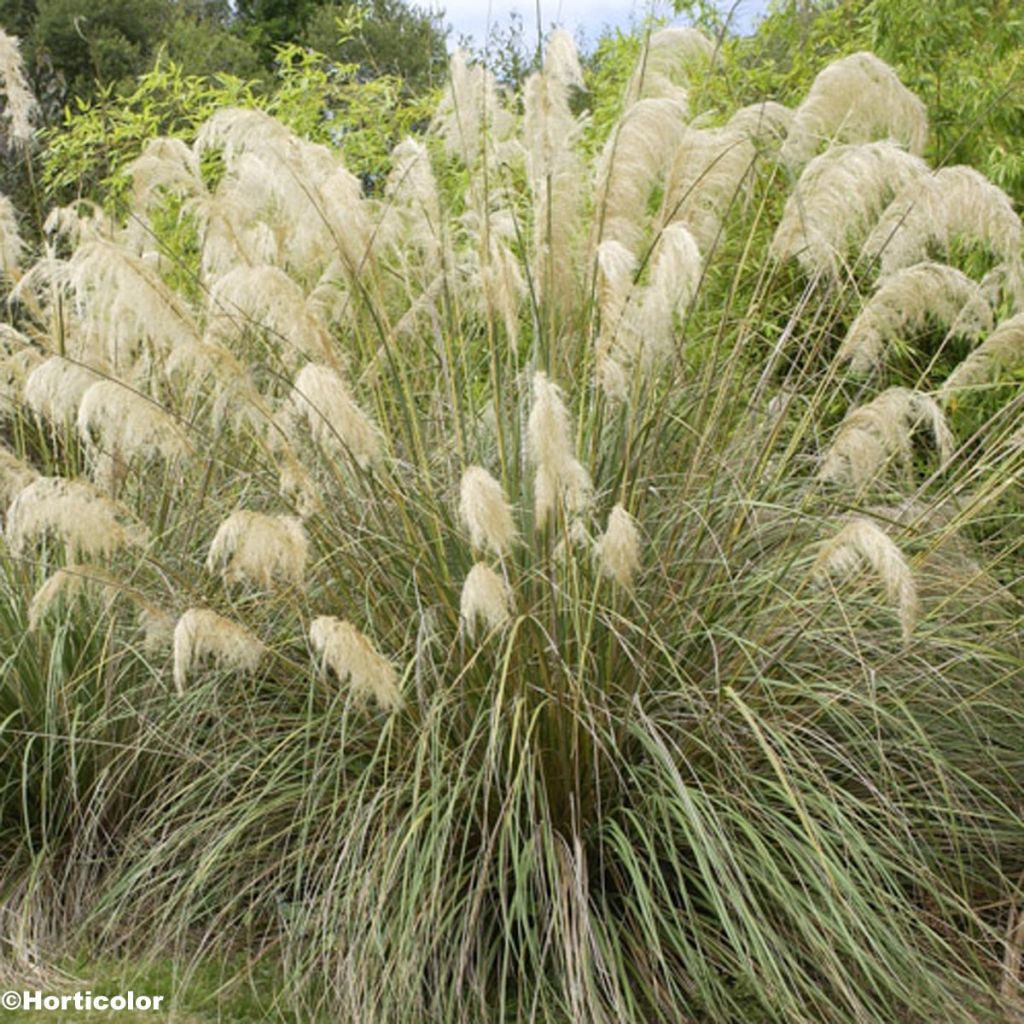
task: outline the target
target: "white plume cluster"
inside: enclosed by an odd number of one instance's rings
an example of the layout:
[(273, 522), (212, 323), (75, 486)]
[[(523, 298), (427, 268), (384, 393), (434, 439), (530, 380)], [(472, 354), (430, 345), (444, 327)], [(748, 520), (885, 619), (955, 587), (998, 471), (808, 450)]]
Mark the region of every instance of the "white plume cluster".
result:
[(920, 332), (929, 320), (938, 323), (952, 336), (959, 336), (974, 340), (993, 327), (992, 310), (981, 287), (957, 269), (941, 264), (925, 262), (904, 269), (883, 280), (855, 319), (836, 356), (840, 362), (850, 362), (853, 373), (864, 374), (882, 363), (886, 344), (893, 339)]
[(716, 240), (732, 204), (742, 197), (745, 184), (749, 183), (757, 153), (755, 145), (745, 133), (730, 128), (706, 129), (686, 127), (676, 148), (665, 181), (663, 200), (659, 219), (662, 224), (680, 222), (688, 227), (695, 237), (702, 252), (708, 252)]
[(38, 112), (38, 104), (25, 78), (22, 57), (18, 40), (0, 29), (0, 88), (6, 101), (3, 118), (7, 122), (10, 138), (22, 145), (26, 144), (32, 139), (34, 132), (33, 124)]
[(460, 598), (460, 619), (469, 637), (475, 636), (478, 625), (482, 623), (489, 632), (499, 630), (510, 619), (512, 598), (507, 584), (495, 571), (483, 562), (477, 562), (471, 569), (464, 582)]
[(966, 388), (991, 381), (1001, 371), (1010, 370), (1024, 363), (1024, 313), (1020, 313), (998, 324), (994, 331), (955, 368), (940, 388), (940, 400), (947, 401), (957, 392)]
[(685, 108), (688, 102), (688, 82), (696, 75), (705, 74), (717, 55), (715, 44), (698, 30), (687, 27), (667, 27), (651, 34), (645, 46), (627, 86), (625, 100), (626, 106), (645, 98), (666, 98), (674, 100)]
[(912, 571), (899, 548), (888, 535), (868, 519), (854, 518), (844, 525), (835, 536), (823, 545), (813, 566), (812, 573), (818, 580), (839, 577), (845, 582), (854, 579), (866, 565), (882, 583), (889, 601), (896, 609), (904, 641), (909, 641), (918, 617), (918, 603), (917, 590)]
[(16, 495), (39, 477), (39, 473), (32, 467), (20, 459), (5, 447), (0, 444), (0, 509), (6, 510)]
[(908, 465), (912, 454), (911, 443), (913, 431), (924, 426), (931, 433), (943, 465), (951, 457), (956, 443), (939, 405), (927, 395), (903, 387), (890, 387), (869, 402), (850, 411), (845, 417), (823, 459), (819, 472), (819, 479), (860, 488), (875, 480), (891, 461), (903, 466)]
[(517, 535), (511, 509), (506, 499), (500, 483), (481, 466), (471, 466), (463, 473), (460, 488), (459, 515), (470, 534), (470, 541), (475, 550), (488, 550), (500, 558), (508, 553)]
[(593, 235), (595, 243), (612, 240), (618, 241), (635, 253), (644, 234), (647, 205), (655, 184), (662, 178), (686, 128), (686, 110), (677, 100), (662, 98), (640, 99), (627, 109), (606, 141), (597, 165)]
[(573, 514), (582, 510), (589, 500), (592, 486), (588, 472), (577, 460), (574, 454), (568, 413), (563, 400), (561, 391), (542, 371), (534, 374), (532, 386), (533, 400), (527, 426), (527, 438), (530, 457), (535, 467), (535, 516), (539, 525), (545, 523), (561, 501), (567, 513)]
[(144, 526), (133, 522), (124, 507), (100, 494), (85, 481), (51, 477), (39, 477), (18, 493), (8, 509), (5, 532), (8, 545), (14, 554), (21, 555), (28, 545), (44, 535), (52, 534), (65, 545), (68, 561), (109, 557), (119, 550), (128, 547), (140, 547), (148, 542), (149, 536)]
[(781, 150), (781, 160), (796, 169), (808, 161), (823, 143), (833, 141), (860, 142), (891, 138), (917, 155), (923, 151), (928, 135), (927, 113), (921, 101), (901, 83), (891, 67), (870, 52), (859, 52), (832, 62), (817, 75), (805, 99), (796, 109), (791, 130)]
[(743, 135), (762, 148), (777, 150), (790, 132), (795, 114), (791, 109), (776, 101), (766, 100), (739, 108), (731, 116), (726, 126), (729, 130)]
[(236, 510), (221, 523), (211, 543), (206, 562), (207, 570), (221, 574), (226, 583), (251, 582), (268, 589), (280, 583), (302, 586), (308, 555), (308, 542), (301, 521), (293, 517), (268, 515), (248, 510)]
[(499, 88), (493, 74), (480, 64), (469, 65), (467, 52), (457, 48), (450, 57), (448, 82), (435, 116), (433, 126), (443, 140), (448, 153), (459, 157), (467, 167), (473, 168), (485, 158), (487, 148), (500, 150), (511, 134), (514, 120), (502, 104)]
[(9, 198), (4, 195), (0, 195), (0, 274), (7, 275), (12, 277), (16, 275), (18, 270), (23, 247), (23, 243), (20, 235), (15, 208)]
[(134, 204), (137, 210), (147, 212), (157, 203), (164, 193), (181, 197), (189, 197), (201, 192), (204, 186), (201, 178), (199, 160), (193, 149), (180, 139), (169, 137), (157, 137), (150, 140), (143, 149), (141, 154), (127, 167), (132, 179)]
[(393, 149), (391, 155), (391, 168), (385, 186), (385, 206), (378, 232), (382, 245), (390, 246), (410, 255), (410, 262), (433, 271), (437, 268), (442, 252), (442, 213), (439, 193), (427, 148), (417, 140), (407, 137)]
[(307, 427), (315, 443), (326, 451), (352, 458), (362, 470), (381, 460), (382, 448), (379, 431), (354, 400), (343, 377), (332, 368), (308, 362), (296, 376), (290, 395), (277, 416), (287, 436), (295, 439), (300, 423)]
[(101, 373), (87, 366), (56, 356), (51, 356), (38, 364), (25, 378), (23, 396), (25, 404), (37, 415), (46, 419), (56, 426), (61, 426), (75, 421), (82, 398), (88, 389), (104, 379)]
[(796, 258), (807, 272), (838, 277), (850, 254), (861, 245), (887, 206), (897, 194), (928, 174), (928, 168), (924, 161), (888, 140), (835, 146), (808, 163), (787, 200), (771, 246), (772, 255), (782, 260)]
[(178, 620), (173, 632), (173, 676), (177, 694), (184, 695), (187, 678), (205, 661), (209, 660), (219, 669), (240, 672), (255, 672), (267, 649), (249, 629), (206, 608), (189, 608)]
[(636, 521), (621, 504), (616, 504), (610, 512), (606, 531), (595, 543), (595, 551), (602, 574), (626, 589), (631, 589), (637, 571), (640, 566), (640, 534)]
[(880, 258), (880, 272), (883, 277), (926, 258), (936, 251), (947, 255), (956, 241), (986, 248), (1008, 264), (1019, 267), (1021, 260), (1022, 226), (1008, 196), (979, 172), (967, 166), (952, 166), (912, 180), (895, 198), (871, 232), (865, 244), (865, 254)]
[(324, 668), (332, 670), (341, 683), (349, 682), (353, 696), (361, 704), (373, 699), (383, 711), (395, 711), (402, 703), (398, 674), (393, 664), (379, 653), (368, 638), (349, 622), (330, 616), (321, 616), (314, 619), (310, 627), (310, 641)]
[(578, 276), (582, 230), (583, 197), (582, 186), (587, 171), (577, 147), (581, 126), (570, 110), (570, 90), (583, 87), (583, 79), (572, 37), (560, 29), (549, 37), (542, 70), (530, 76), (524, 87), (523, 141), (526, 159), (527, 178), (533, 200), (534, 250), (533, 276), (542, 297), (553, 301), (558, 309), (568, 308), (573, 298)]

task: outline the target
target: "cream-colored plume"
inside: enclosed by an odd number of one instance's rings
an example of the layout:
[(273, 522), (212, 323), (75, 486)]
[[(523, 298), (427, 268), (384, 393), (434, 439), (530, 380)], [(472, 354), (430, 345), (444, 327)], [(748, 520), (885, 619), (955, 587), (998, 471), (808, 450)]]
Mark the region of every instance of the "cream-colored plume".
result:
[(911, 570), (899, 548), (892, 539), (870, 520), (856, 517), (844, 525), (837, 534), (822, 546), (812, 569), (813, 576), (819, 580), (840, 577), (845, 581), (855, 578), (866, 564), (883, 584), (888, 600), (896, 609), (904, 641), (909, 641), (918, 616), (917, 588)]
[(23, 396), (25, 404), (36, 414), (59, 426), (75, 420), (83, 396), (90, 387), (103, 380), (102, 374), (88, 367), (57, 356), (51, 356), (40, 363), (29, 373), (25, 380)]
[(912, 180), (890, 204), (865, 242), (865, 255), (879, 258), (882, 277), (925, 259), (935, 249), (948, 254), (955, 241), (984, 247), (1009, 264), (1019, 267), (1021, 260), (1022, 226), (1009, 197), (979, 172), (967, 166), (954, 166), (940, 169), (932, 174)]
[(940, 401), (947, 401), (959, 390), (991, 381), (1001, 371), (1012, 369), (1024, 363), (1024, 313), (1020, 313), (1000, 323), (990, 335), (954, 369), (940, 389)]
[(511, 509), (506, 499), (500, 483), (480, 466), (471, 466), (463, 474), (460, 487), (459, 515), (464, 525), (469, 530), (471, 545), (478, 550), (489, 550), (500, 557), (507, 554), (516, 538), (516, 531)]
[(145, 458), (157, 456), (167, 461), (185, 457), (192, 451), (192, 445), (180, 424), (157, 403), (116, 380), (99, 380), (87, 388), (82, 396), (76, 421), (78, 433), (93, 457), (102, 454), (116, 459)]
[[(624, 293), (631, 300), (618, 320), (611, 319), (609, 329), (605, 330), (602, 310), (602, 327), (597, 350), (597, 372), (599, 381), (609, 396), (623, 401), (627, 396), (629, 373), (636, 366), (647, 372), (671, 355), (675, 348), (675, 317), (684, 315), (697, 292), (702, 272), (702, 261), (697, 241), (683, 224), (670, 224), (659, 234), (651, 259), (650, 281), (647, 285), (634, 290), (632, 295), (627, 291), (630, 265), (622, 256), (622, 248), (610, 249), (619, 243), (603, 243), (604, 261), (599, 253), (603, 306), (607, 304), (613, 316), (620, 302), (625, 305)], [(606, 264), (610, 273), (603, 273)]]
[(808, 273), (818, 273), (838, 277), (851, 252), (860, 246), (894, 196), (929, 173), (924, 161), (888, 140), (832, 147), (808, 163), (787, 200), (769, 251), (778, 259), (796, 258)]
[(301, 522), (294, 517), (268, 515), (248, 510), (237, 510), (221, 523), (211, 543), (206, 562), (207, 571), (221, 574), (226, 583), (251, 582), (268, 589), (279, 583), (302, 585), (308, 554), (308, 542)]
[(544, 524), (556, 509), (560, 499), (569, 515), (579, 512), (589, 501), (592, 487), (589, 474), (574, 456), (569, 417), (559, 388), (542, 371), (534, 374), (532, 386), (533, 400), (527, 427), (527, 439), (530, 458), (535, 467), (535, 516), (539, 526)]
[(383, 711), (393, 711), (401, 706), (402, 700), (398, 674), (393, 664), (379, 653), (369, 639), (351, 623), (331, 616), (321, 616), (313, 620), (310, 627), (310, 639), (313, 649), (320, 656), (322, 668), (331, 669), (341, 683), (349, 681), (353, 697), (361, 704), (373, 699)]
[(267, 649), (250, 630), (208, 609), (190, 608), (178, 620), (173, 633), (173, 676), (177, 693), (183, 696), (187, 679), (204, 661), (209, 660), (219, 669), (241, 672), (255, 672)]
[(18, 226), (15, 208), (8, 197), (0, 194), (0, 274), (11, 276), (17, 275), (23, 245)]
[(87, 564), (72, 564), (58, 570), (49, 577), (35, 593), (30, 603), (28, 613), (30, 630), (36, 630), (53, 605), (60, 600), (71, 602), (87, 592), (102, 594), (112, 600), (122, 592), (122, 588), (116, 579), (100, 567)]
[(391, 168), (385, 186), (385, 207), (378, 233), (382, 245), (389, 245), (409, 254), (416, 264), (430, 270), (435, 269), (441, 257), (442, 245), (442, 208), (436, 180), (431, 166), (429, 152), (420, 141), (407, 137), (393, 149), (391, 155)]
[(621, 504), (616, 504), (610, 512), (606, 531), (596, 540), (594, 549), (602, 574), (628, 590), (632, 587), (635, 575), (640, 566), (640, 534), (636, 521)]
[(237, 266), (215, 282), (211, 290), (209, 306), (208, 339), (215, 342), (235, 339), (246, 330), (267, 331), (276, 348), (283, 343), (283, 357), (286, 363), (293, 363), (300, 355), (320, 360), (332, 352), (330, 337), (323, 322), (310, 311), (301, 288), (286, 272), (274, 266)]
[(730, 207), (743, 196), (744, 186), (749, 184), (757, 152), (755, 145), (746, 134), (729, 128), (703, 129), (687, 127), (675, 151), (665, 181), (664, 195), (659, 220), (663, 224), (679, 222), (687, 226), (693, 234), (702, 252), (707, 252), (715, 242)]
[(780, 146), (790, 132), (795, 115), (793, 110), (775, 101), (767, 100), (739, 108), (730, 118), (726, 126), (731, 131), (742, 134), (760, 147), (775, 150)]
[(686, 128), (686, 111), (677, 101), (664, 98), (641, 99), (625, 111), (603, 147), (596, 173), (593, 243), (616, 239), (635, 254), (645, 231), (648, 203), (654, 185), (662, 176)]
[(852, 142), (892, 139), (918, 155), (923, 151), (928, 135), (927, 113), (921, 101), (901, 83), (891, 67), (871, 53), (859, 52), (832, 62), (817, 75), (806, 97), (796, 110), (791, 130), (781, 150), (781, 159), (793, 168), (800, 167), (809, 160), (823, 143), (835, 141)]
[(992, 309), (980, 287), (956, 268), (926, 261), (904, 269), (883, 280), (855, 319), (837, 354), (839, 362), (850, 362), (853, 373), (864, 374), (882, 364), (886, 343), (898, 337), (906, 338), (921, 331), (929, 320), (938, 323), (952, 336), (959, 336), (974, 340), (993, 327)]
[(148, 531), (140, 524), (131, 522), (130, 515), (124, 507), (100, 494), (86, 482), (55, 477), (40, 477), (30, 483), (16, 495), (8, 510), (5, 533), (9, 547), (15, 555), (21, 555), (29, 544), (45, 534), (54, 534), (65, 546), (69, 560), (105, 558), (125, 547), (139, 547), (148, 542)]
[(0, 29), (0, 88), (6, 101), (3, 118), (7, 122), (10, 138), (20, 144), (26, 144), (32, 139), (34, 132), (33, 123), (38, 113), (38, 104), (25, 78), (19, 40)]
[(203, 191), (203, 187), (198, 158), (192, 149), (180, 139), (169, 137), (155, 137), (148, 142), (140, 155), (127, 167), (132, 179), (135, 207), (137, 211), (146, 211), (165, 193), (181, 197), (190, 196)]
[(298, 424), (306, 424), (315, 443), (327, 451), (350, 456), (362, 470), (380, 461), (382, 453), (381, 437), (376, 427), (354, 400), (346, 383), (339, 373), (329, 367), (308, 362), (297, 375), (288, 399), (278, 416), (288, 437), (295, 438)]
[(876, 479), (891, 461), (903, 466), (908, 465), (912, 454), (911, 441), (913, 432), (920, 427), (927, 427), (936, 443), (942, 465), (949, 460), (956, 445), (955, 439), (938, 404), (929, 396), (901, 387), (891, 387), (866, 404), (854, 409), (845, 417), (823, 459), (819, 472), (819, 479), (860, 488)]
[(705, 74), (715, 58), (716, 50), (714, 42), (695, 29), (687, 27), (668, 27), (651, 34), (639, 59), (626, 89), (625, 102), (626, 107), (643, 98), (668, 98), (677, 101), (685, 108), (688, 101), (687, 85), (694, 75)]
[(457, 48), (450, 57), (448, 83), (436, 112), (433, 127), (441, 136), (449, 154), (458, 156), (467, 167), (474, 167), (484, 159), (485, 151), (495, 148), (508, 138), (513, 124), (511, 116), (502, 106), (500, 92), (494, 76), (482, 64), (468, 65), (466, 51)]
[(583, 87), (583, 79), (572, 37), (559, 29), (549, 38), (542, 70), (530, 76), (524, 88), (523, 144), (526, 156), (527, 179), (533, 199), (534, 251), (533, 277), (543, 301), (551, 300), (559, 310), (570, 308), (577, 284), (582, 237), (583, 185), (586, 175), (583, 159), (576, 147), (582, 127), (570, 109), (570, 89)]
[(0, 444), (0, 509), (5, 511), (11, 502), (18, 493), (39, 477), (38, 472), (19, 458), (5, 447)]
[(460, 619), (469, 637), (475, 636), (478, 625), (482, 622), (488, 631), (497, 631), (509, 620), (511, 612), (511, 594), (504, 580), (496, 572), (483, 562), (478, 562), (470, 569), (463, 586), (460, 599)]

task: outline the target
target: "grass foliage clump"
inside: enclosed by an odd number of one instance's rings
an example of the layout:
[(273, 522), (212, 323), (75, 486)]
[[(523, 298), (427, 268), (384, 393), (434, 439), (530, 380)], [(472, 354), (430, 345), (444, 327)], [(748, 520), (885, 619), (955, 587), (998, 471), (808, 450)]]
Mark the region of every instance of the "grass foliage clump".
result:
[[(0, 549), (0, 940), (12, 971), (75, 941), (138, 955), (230, 956), (241, 947), (282, 967), (281, 1005), (358, 1022), (1000, 1021), (1018, 1004), (1024, 822), (1020, 395), (1004, 387), (1019, 362), (1020, 239), (992, 185), (924, 166), (923, 109), (878, 59), (862, 53), (826, 73), (794, 116), (774, 103), (711, 124), (687, 105), (692, 77), (716, 73), (714, 48), (690, 31), (655, 34), (619, 102), (620, 118), (596, 147), (572, 100), (583, 79), (569, 38), (556, 32), (520, 103), (460, 55), (428, 137), (399, 145), (386, 187), (368, 198), (336, 154), (258, 111), (221, 110), (186, 144), (152, 142), (134, 167), (136, 206), (124, 222), (83, 204), (57, 212), (38, 260), (9, 269), (12, 325), (2, 336), (4, 545)], [(917, 194), (944, 216), (933, 231), (902, 212)], [(901, 258), (888, 260), (879, 227), (892, 219)], [(845, 75), (872, 88), (837, 98)]]

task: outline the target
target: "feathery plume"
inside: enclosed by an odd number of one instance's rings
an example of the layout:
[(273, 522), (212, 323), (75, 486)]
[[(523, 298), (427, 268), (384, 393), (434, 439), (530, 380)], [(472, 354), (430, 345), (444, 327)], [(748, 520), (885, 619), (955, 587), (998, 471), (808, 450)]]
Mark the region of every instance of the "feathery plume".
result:
[(836, 575), (848, 580), (860, 571), (865, 562), (883, 584), (889, 601), (896, 607), (904, 642), (909, 641), (918, 616), (918, 602), (916, 585), (911, 571), (902, 553), (893, 540), (871, 521), (863, 518), (856, 518), (844, 525), (835, 536), (823, 545), (812, 568), (812, 576), (820, 581)]
[(500, 557), (507, 554), (517, 535), (510, 506), (506, 500), (500, 483), (481, 466), (470, 466), (463, 474), (460, 487), (459, 513), (463, 523), (469, 531), (472, 548), (481, 550), (488, 549)]
[(29, 605), (29, 630), (36, 630), (55, 603), (62, 599), (67, 603), (76, 600), (86, 592), (100, 593), (109, 597), (111, 601), (123, 591), (120, 583), (100, 567), (87, 564), (72, 564), (58, 570), (49, 577), (35, 593)]
[(616, 504), (610, 512), (606, 531), (595, 543), (594, 549), (602, 574), (626, 589), (630, 589), (640, 564), (640, 535), (636, 521), (621, 504)]
[(161, 193), (167, 193), (182, 197), (194, 195), (204, 190), (198, 158), (193, 150), (181, 140), (173, 137), (155, 137), (148, 142), (140, 155), (127, 167), (132, 179), (134, 202), (136, 210), (147, 211), (157, 201)]
[(893, 197), (928, 174), (928, 168), (922, 159), (887, 141), (834, 146), (808, 163), (784, 206), (783, 214), (771, 244), (771, 254), (781, 260), (796, 258), (807, 273), (837, 277), (850, 252), (861, 244)]
[(91, 560), (109, 556), (122, 548), (143, 546), (148, 540), (148, 531), (140, 524), (131, 522), (129, 513), (124, 507), (100, 494), (86, 482), (55, 477), (40, 477), (30, 483), (16, 495), (8, 510), (5, 534), (9, 547), (16, 556), (22, 554), (28, 544), (44, 534), (53, 533), (64, 543), (69, 560)]
[(542, 71), (529, 76), (524, 89), (523, 141), (526, 157), (527, 178), (533, 199), (535, 279), (543, 297), (552, 299), (558, 308), (566, 308), (572, 299), (579, 268), (583, 195), (581, 185), (585, 177), (585, 164), (575, 147), (582, 127), (570, 110), (570, 89), (583, 87), (583, 79), (572, 37), (562, 30), (553, 33), (549, 39)]
[(505, 582), (496, 572), (483, 562), (476, 562), (465, 579), (460, 598), (460, 619), (468, 635), (473, 637), (480, 622), (490, 631), (498, 630), (508, 621), (511, 611), (511, 595)]
[(315, 443), (326, 450), (351, 456), (362, 470), (381, 460), (381, 437), (376, 427), (357, 404), (340, 374), (329, 367), (308, 362), (297, 375), (289, 397), (279, 415), (286, 434), (294, 438), (298, 424), (305, 422)]
[(686, 127), (676, 148), (667, 174), (659, 221), (663, 224), (679, 222), (687, 226), (694, 235), (701, 250), (706, 252), (715, 242), (727, 213), (749, 180), (757, 153), (756, 147), (747, 135), (729, 128), (703, 129)]
[(4, 195), (0, 195), (0, 274), (11, 276), (16, 275), (23, 247), (23, 242), (20, 236), (15, 208), (9, 198)]
[(1024, 362), (1024, 313), (1020, 313), (1000, 323), (988, 337), (955, 368), (941, 387), (939, 393), (940, 401), (947, 402), (957, 391), (991, 379), (1002, 370), (1011, 369)]
[(569, 515), (578, 512), (587, 504), (591, 491), (591, 480), (586, 470), (574, 457), (569, 418), (560, 390), (543, 372), (536, 372), (532, 382), (533, 400), (527, 426), (527, 438), (530, 457), (535, 467), (535, 516), (539, 524), (544, 524), (555, 509), (560, 497)]
[(396, 667), (375, 649), (370, 640), (351, 623), (331, 616), (319, 616), (310, 625), (310, 640), (314, 650), (320, 658), (323, 670), (330, 668), (341, 683), (349, 681), (354, 699), (363, 704), (372, 698), (383, 711), (393, 711), (401, 707), (402, 699)]
[(686, 85), (693, 75), (704, 73), (715, 59), (716, 49), (714, 42), (695, 29), (686, 27), (668, 27), (653, 33), (647, 43), (627, 86), (625, 100), (626, 107), (643, 98), (669, 98), (686, 106), (688, 101)]
[(905, 466), (910, 462), (912, 432), (922, 426), (927, 427), (933, 437), (943, 465), (952, 455), (956, 443), (940, 407), (929, 396), (901, 387), (890, 387), (866, 404), (852, 410), (845, 417), (825, 455), (818, 475), (822, 480), (859, 487), (872, 482), (891, 460)]
[(210, 320), (208, 324), (208, 340), (215, 341), (232, 337), (248, 328), (265, 329), (287, 346), (285, 357), (289, 360), (294, 353), (300, 353), (308, 358), (323, 358), (332, 352), (330, 336), (321, 320), (310, 311), (300, 286), (281, 269), (271, 266), (236, 266), (213, 284), (210, 295)]
[(876, 291), (855, 319), (837, 354), (839, 362), (850, 362), (853, 373), (864, 374), (881, 364), (886, 343), (896, 337), (918, 332), (931, 320), (941, 324), (950, 334), (975, 340), (984, 332), (992, 328), (992, 311), (980, 287), (957, 269), (941, 264), (925, 262), (904, 269), (882, 280)]
[(745, 106), (736, 110), (727, 123), (726, 128), (733, 132), (740, 133), (760, 146), (776, 149), (781, 145), (791, 129), (795, 113), (789, 108), (778, 102), (767, 100)]
[(267, 649), (253, 633), (243, 626), (207, 609), (190, 607), (178, 620), (173, 633), (173, 676), (177, 694), (184, 695), (187, 677), (208, 658), (217, 668), (240, 672), (255, 672)]
[(17, 494), (35, 480), (39, 478), (38, 472), (33, 468), (21, 460), (4, 446), (0, 445), (0, 509), (5, 510)]
[(440, 135), (449, 154), (459, 157), (467, 167), (474, 167), (483, 157), (486, 149), (498, 145), (508, 137), (512, 127), (511, 115), (502, 107), (496, 78), (480, 64), (468, 66), (466, 50), (457, 49), (450, 56), (448, 83), (436, 112), (433, 127)]
[(948, 254), (955, 240), (982, 246), (1013, 266), (1019, 267), (1021, 259), (1022, 225), (1008, 196), (979, 172), (967, 166), (954, 166), (940, 169), (932, 174), (912, 180), (890, 204), (866, 240), (864, 250), (869, 257), (880, 257), (880, 274), (887, 276), (902, 268), (925, 259), (934, 248)]
[(157, 456), (169, 461), (186, 456), (193, 449), (182, 428), (160, 405), (116, 380), (99, 380), (87, 388), (82, 395), (77, 416), (77, 431), (94, 456), (98, 451), (118, 458)]
[(38, 352), (33, 347), (24, 347), (11, 352), (5, 350), (6, 346), (0, 346), (0, 419), (16, 414), (21, 407), (27, 378), (42, 360)]
[(23, 396), (25, 404), (38, 416), (45, 418), (55, 425), (62, 425), (75, 420), (82, 398), (88, 389), (104, 379), (100, 373), (87, 366), (56, 356), (51, 356), (40, 363), (29, 373), (25, 380)]
[(926, 111), (921, 101), (903, 85), (891, 67), (870, 52), (858, 52), (832, 62), (817, 75), (806, 97), (795, 111), (792, 128), (781, 150), (781, 159), (795, 169), (808, 161), (823, 142), (839, 141), (860, 142), (888, 138), (897, 141), (916, 155), (922, 152), (927, 141), (928, 127)]
[(627, 109), (606, 142), (597, 166), (595, 192), (595, 243), (615, 239), (634, 252), (643, 236), (648, 202), (654, 184), (661, 177), (685, 130), (686, 110), (673, 99), (653, 98), (639, 100)]
[(38, 105), (24, 75), (23, 62), (18, 39), (0, 29), (0, 88), (6, 100), (3, 118), (8, 123), (10, 136), (16, 143), (27, 144), (34, 135), (33, 122), (38, 112)]
[(406, 138), (393, 149), (391, 155), (391, 168), (384, 189), (386, 205), (379, 231), (382, 245), (390, 245), (416, 255), (424, 267), (436, 267), (441, 255), (442, 221), (442, 208), (436, 180), (431, 165), (428, 151), (423, 144), (412, 138)]
[(268, 515), (246, 510), (237, 510), (221, 523), (211, 543), (206, 562), (207, 571), (221, 574), (227, 584), (250, 581), (269, 589), (278, 582), (302, 585), (308, 554), (308, 542), (301, 522), (293, 517)]

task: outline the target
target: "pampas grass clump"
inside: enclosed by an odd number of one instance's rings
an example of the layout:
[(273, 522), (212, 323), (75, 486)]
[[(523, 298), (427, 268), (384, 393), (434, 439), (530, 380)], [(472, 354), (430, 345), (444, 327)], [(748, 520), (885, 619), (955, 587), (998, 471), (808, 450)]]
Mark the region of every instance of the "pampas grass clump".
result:
[[(1020, 739), (1024, 732), (1019, 401), (996, 387), (965, 414), (954, 397), (1016, 363), (1021, 329), (1012, 305), (1021, 229), (1009, 201), (973, 172), (927, 170), (924, 109), (880, 60), (860, 53), (825, 70), (795, 112), (770, 102), (734, 112), (701, 110), (696, 75), (715, 74), (714, 42), (675, 28), (653, 34), (635, 69), (622, 71), (613, 124), (579, 114), (580, 64), (569, 36), (555, 32), (520, 98), (459, 52), (430, 128), (398, 145), (380, 191), (365, 193), (339, 156), (261, 111), (218, 110), (191, 140), (150, 140), (133, 166), (129, 214), (80, 203), (54, 214), (41, 248), (8, 260), (13, 325), (0, 335), (0, 497), (7, 499), (0, 569), (0, 943), (36, 963), (81, 949), (180, 959), (224, 954), (244, 972), (274, 963), (280, 1008), (300, 1019), (447, 1024), (755, 1022), (1004, 1024), (1019, 998), (1017, 944), (1024, 852)], [(910, 375), (898, 355), (932, 327), (946, 337)], [(947, 381), (948, 340), (975, 346)], [(108, 494), (93, 482), (109, 457)]]

